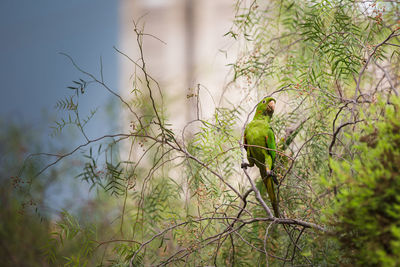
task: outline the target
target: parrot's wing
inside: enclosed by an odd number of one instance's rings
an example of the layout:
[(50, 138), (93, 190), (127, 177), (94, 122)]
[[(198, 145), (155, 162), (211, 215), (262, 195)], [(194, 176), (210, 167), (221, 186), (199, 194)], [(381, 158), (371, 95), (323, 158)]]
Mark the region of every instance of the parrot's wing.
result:
[(272, 161), (274, 163), (276, 156), (276, 147), (275, 136), (273, 130), (270, 128), (268, 128), (268, 135), (266, 137), (266, 147), (270, 149), (272, 149), (267, 152), (271, 155)]

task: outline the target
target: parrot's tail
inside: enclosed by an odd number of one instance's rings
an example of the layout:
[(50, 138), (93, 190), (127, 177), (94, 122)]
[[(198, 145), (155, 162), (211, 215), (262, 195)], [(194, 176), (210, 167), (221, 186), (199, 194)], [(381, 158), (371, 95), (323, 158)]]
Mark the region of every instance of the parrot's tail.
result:
[(273, 178), (270, 176), (263, 178), (263, 181), (266, 187), (273, 209), (275, 217), (279, 218), (279, 212), (277, 199), (274, 190), (274, 185)]

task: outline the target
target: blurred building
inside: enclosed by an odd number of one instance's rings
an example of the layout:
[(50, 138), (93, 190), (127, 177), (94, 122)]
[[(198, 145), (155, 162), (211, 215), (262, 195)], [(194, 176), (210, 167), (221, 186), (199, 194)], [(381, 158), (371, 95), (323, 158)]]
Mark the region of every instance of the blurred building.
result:
[[(228, 64), (233, 62), (235, 54), (225, 52), (233, 42), (229, 37), (224, 37), (231, 27), (234, 14), (234, 7), (235, 1), (229, 0), (120, 0), (120, 21), (121, 29), (118, 48), (134, 60), (139, 59), (139, 51), (134, 30), (133, 20), (137, 21), (141, 17), (140, 23), (144, 23), (144, 31), (158, 38), (145, 35), (143, 47), (147, 70), (160, 83), (164, 96), (164, 101), (168, 107), (169, 117), (175, 128), (180, 128), (187, 122), (197, 117), (197, 104), (196, 97), (189, 97), (197, 92), (200, 83), (201, 114), (205, 117), (209, 117), (214, 108), (214, 101), (218, 105), (219, 98), (227, 81), (229, 69)], [(120, 56), (120, 89), (123, 96), (129, 98), (129, 94), (133, 88), (133, 74), (135, 70), (134, 64)]]

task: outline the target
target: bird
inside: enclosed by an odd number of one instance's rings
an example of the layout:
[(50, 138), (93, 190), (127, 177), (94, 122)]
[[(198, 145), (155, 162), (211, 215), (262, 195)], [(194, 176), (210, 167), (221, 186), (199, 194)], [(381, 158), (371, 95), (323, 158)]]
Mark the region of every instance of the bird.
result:
[(277, 200), (274, 189), (274, 183), (278, 184), (274, 171), (274, 166), (276, 155), (276, 144), (274, 132), (270, 126), (270, 122), (275, 109), (276, 100), (271, 97), (265, 97), (258, 103), (253, 120), (249, 123), (247, 125), (244, 132), (244, 144), (247, 154), (248, 163), (243, 163), (241, 167), (243, 168), (252, 167), (256, 165), (260, 171), (262, 181), (266, 188), (274, 213), (275, 217), (279, 217), (279, 212)]

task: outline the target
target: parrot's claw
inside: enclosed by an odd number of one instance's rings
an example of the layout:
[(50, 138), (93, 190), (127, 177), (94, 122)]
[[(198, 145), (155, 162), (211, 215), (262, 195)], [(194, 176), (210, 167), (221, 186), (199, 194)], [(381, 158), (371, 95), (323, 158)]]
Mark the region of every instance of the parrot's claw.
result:
[(279, 185), (279, 180), (278, 182), (277, 178), (276, 175), (272, 176), (273, 180), (276, 185)]
[(249, 164), (245, 162), (241, 164), (241, 168), (243, 169), (247, 169), (248, 166), (249, 168)]
[(276, 185), (279, 185), (279, 181), (277, 179), (276, 173), (272, 170), (267, 170), (267, 175), (272, 177), (273, 180)]

